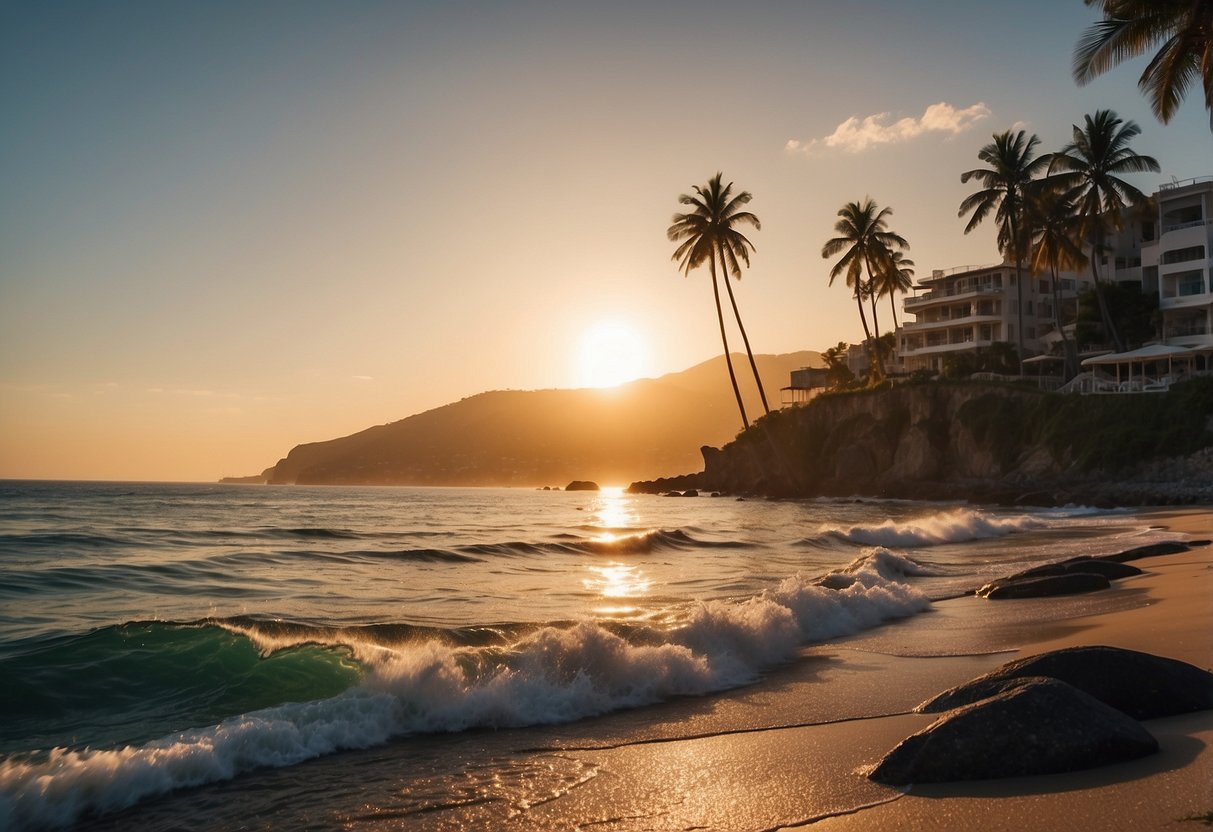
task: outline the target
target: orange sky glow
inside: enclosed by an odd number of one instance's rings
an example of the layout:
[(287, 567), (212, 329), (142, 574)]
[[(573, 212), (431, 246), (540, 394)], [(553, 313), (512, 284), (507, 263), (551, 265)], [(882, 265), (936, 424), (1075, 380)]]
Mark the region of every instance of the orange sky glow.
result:
[[(1159, 158), (1164, 173), (1136, 178), (1140, 188), (1213, 172), (1207, 114), (1193, 93), (1171, 126), (1157, 124), (1137, 90), (1134, 64), (1078, 89), (1068, 75), (1073, 43), (1095, 14), (1080, 1), (1031, 0), (994, 28), (980, 5), (951, 0), (854, 7), (820, 4), (607, 4), (237, 3), (7, 4), (0, 11), (0, 99), (6, 123), (0, 174), (0, 478), (199, 480), (258, 473), (298, 443), (333, 438), (487, 390), (595, 386), (682, 370), (721, 352), (707, 273), (679, 274), (665, 232), (680, 195), (719, 171), (755, 197), (749, 207), (763, 220), (752, 265), (735, 287), (752, 345), (761, 354), (823, 348), (862, 337), (850, 295), (829, 280), (820, 252), (842, 203), (868, 195), (894, 209), (891, 225), (909, 240), (918, 271), (996, 261), (992, 223), (965, 237), (956, 208), (970, 189), (958, 180), (992, 132), (1018, 125), (1041, 135), (1043, 150), (1059, 148), (1082, 115), (1108, 106), (1144, 128), (1135, 148)], [(708, 78), (717, 106), (702, 105)]]

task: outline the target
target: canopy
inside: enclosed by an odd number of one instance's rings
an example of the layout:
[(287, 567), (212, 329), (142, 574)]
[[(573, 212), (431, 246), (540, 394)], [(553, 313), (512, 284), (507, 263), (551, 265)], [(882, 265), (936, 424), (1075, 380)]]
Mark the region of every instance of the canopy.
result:
[(1132, 351), (1120, 353), (1113, 353), (1087, 358), (1081, 361), (1082, 366), (1127, 364), (1179, 357), (1191, 355), (1193, 351), (1185, 347), (1160, 344), (1151, 344)]

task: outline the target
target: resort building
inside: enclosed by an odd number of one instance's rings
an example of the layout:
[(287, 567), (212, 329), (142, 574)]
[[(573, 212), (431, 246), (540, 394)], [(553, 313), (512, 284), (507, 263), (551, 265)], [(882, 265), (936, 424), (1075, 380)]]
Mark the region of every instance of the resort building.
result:
[[(1159, 297), (1163, 343), (1170, 346), (1213, 347), (1213, 175), (1161, 186), (1144, 210), (1131, 211), (1123, 219), (1123, 228), (1108, 237), (1098, 268), (1101, 281), (1134, 284)], [(1014, 263), (937, 270), (914, 286), (914, 293), (903, 302), (906, 314), (914, 317), (897, 329), (894, 370), (905, 373), (921, 370), (942, 371), (946, 357), (1003, 342), (1017, 346), (1018, 298)], [(1026, 268), (1023, 273), (1023, 358), (1052, 353), (1061, 337), (1055, 326), (1051, 275), (1031, 274)], [(1059, 296), (1067, 308), (1062, 320), (1072, 320), (1079, 293), (1093, 285), (1089, 266), (1059, 275)]]
[(1213, 175), (1163, 185), (1155, 196), (1158, 206), (1159, 240), (1142, 253), (1144, 288), (1158, 287), (1163, 342), (1169, 346), (1200, 347), (1213, 346)]
[[(991, 346), (1000, 341), (1018, 345), (1019, 301), (1014, 264), (1003, 263), (994, 265), (937, 270), (914, 286), (914, 294), (904, 300), (904, 311), (916, 319), (904, 323), (897, 329), (895, 371), (908, 373), (920, 370), (942, 371), (947, 356)], [(1054, 331), (1052, 276), (1033, 275), (1026, 269), (1021, 273), (1024, 283), (1022, 292), (1024, 351), (1029, 355), (1047, 352), (1049, 344), (1058, 337)], [(1059, 274), (1059, 292), (1064, 302), (1073, 300), (1081, 289), (1090, 284), (1090, 275)]]

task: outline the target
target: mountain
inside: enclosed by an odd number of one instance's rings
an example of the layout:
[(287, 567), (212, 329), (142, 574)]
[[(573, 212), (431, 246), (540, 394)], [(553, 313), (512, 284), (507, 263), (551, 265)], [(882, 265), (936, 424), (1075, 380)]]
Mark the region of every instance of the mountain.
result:
[[(722, 355), (678, 373), (636, 381), (610, 389), (593, 389), (486, 392), (388, 424), (376, 426), (345, 437), (297, 446), (257, 479), (276, 484), (377, 484), (467, 486), (496, 485), (561, 485), (578, 478), (616, 485), (702, 467), (701, 445), (721, 445), (732, 439), (742, 427)], [(755, 356), (770, 405), (775, 408), (792, 369), (824, 365), (818, 352), (804, 351), (790, 354)], [(751, 420), (763, 413), (745, 355), (732, 356)]]

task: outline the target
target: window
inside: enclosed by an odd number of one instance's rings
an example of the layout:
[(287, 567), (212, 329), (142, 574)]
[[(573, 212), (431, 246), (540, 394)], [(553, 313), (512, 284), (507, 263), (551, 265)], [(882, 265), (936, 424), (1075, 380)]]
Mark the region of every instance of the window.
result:
[(1039, 292), (1042, 294), (1049, 294), (1050, 290), (1050, 285), (1048, 280), (1043, 280), (1043, 279), (1039, 281)]

